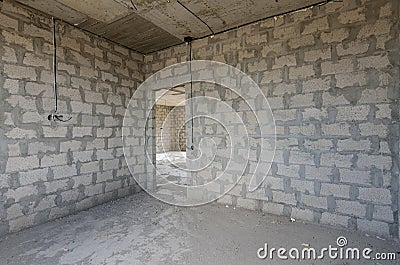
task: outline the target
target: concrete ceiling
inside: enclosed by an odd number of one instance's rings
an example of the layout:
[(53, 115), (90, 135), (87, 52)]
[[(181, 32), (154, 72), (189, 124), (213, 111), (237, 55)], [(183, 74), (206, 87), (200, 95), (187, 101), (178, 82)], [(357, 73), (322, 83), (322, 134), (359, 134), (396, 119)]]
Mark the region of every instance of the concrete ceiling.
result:
[(182, 43), (185, 36), (191, 36), (195, 38), (200, 38), (232, 28), (265, 18), (270, 17), (326, 1), (324, 0), (16, 0), (21, 3), (63, 20), (78, 27), (99, 35), (130, 48), (145, 54)]
[(169, 89), (162, 89), (158, 91), (156, 91), (156, 96), (157, 100), (156, 104), (158, 105), (175, 106), (184, 106), (186, 97), (185, 96), (185, 86), (183, 85), (181, 86), (176, 87)]

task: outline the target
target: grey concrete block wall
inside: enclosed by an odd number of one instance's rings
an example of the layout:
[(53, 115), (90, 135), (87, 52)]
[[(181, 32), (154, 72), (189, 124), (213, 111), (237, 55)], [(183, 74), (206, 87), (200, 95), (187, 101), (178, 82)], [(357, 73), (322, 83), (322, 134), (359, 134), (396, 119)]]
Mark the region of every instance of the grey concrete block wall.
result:
[(157, 153), (172, 151), (186, 151), (186, 136), (185, 113), (185, 106), (178, 106), (156, 105), (155, 115), (156, 119), (156, 149)]
[(52, 126), (46, 117), (53, 111), (52, 64), (52, 44), (51, 19), (10, 1), (5, 1), (1, 4), (0, 19), (0, 164), (0, 235), (34, 225), (79, 211), (101, 203), (141, 191), (129, 171), (123, 155), (121, 132), (122, 122), (126, 107), (135, 89), (144, 80), (141, 70), (143, 63), (143, 55), (83, 32), (77, 29), (59, 22), (57, 26), (58, 58), (59, 112), (72, 117), (71, 121)]
[[(272, 107), (277, 127), (277, 147), (275, 159), (267, 181), (254, 193), (247, 192), (246, 180), (222, 198), (220, 202), (300, 219), (322, 224), (334, 225), (395, 238), (399, 236), (398, 196), (399, 180), (399, 27), (399, 2), (395, 0), (364, 0), (334, 2), (269, 19), (209, 38), (193, 41), (193, 58), (219, 61), (237, 67), (251, 76), (259, 85)], [(170, 64), (187, 60), (187, 47), (182, 45), (144, 56), (148, 76)], [(213, 96), (213, 91), (197, 86), (195, 94)], [(198, 133), (205, 124), (194, 123)], [(224, 169), (218, 164), (210, 172)], [(233, 105), (232, 96), (227, 102)]]

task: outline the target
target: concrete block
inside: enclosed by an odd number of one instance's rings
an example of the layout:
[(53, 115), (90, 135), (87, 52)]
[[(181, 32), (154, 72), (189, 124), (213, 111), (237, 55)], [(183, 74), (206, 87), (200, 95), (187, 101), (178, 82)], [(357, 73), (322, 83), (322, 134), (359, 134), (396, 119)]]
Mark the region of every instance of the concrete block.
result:
[(18, 20), (12, 18), (4, 14), (0, 14), (0, 21), (2, 21), (1, 26), (5, 28), (10, 28), (16, 30), (18, 30)]
[(297, 191), (299, 191), (304, 194), (305, 193), (314, 193), (314, 181), (310, 181), (297, 179), (291, 179), (291, 187), (295, 189)]
[(12, 63), (18, 63), (16, 55), (15, 50), (9, 47), (5, 46), (4, 48), (4, 52), (1, 58), (4, 61)]
[(320, 190), (321, 195), (326, 196), (332, 195), (336, 198), (349, 198), (350, 186), (348, 185), (340, 184), (322, 183), (321, 186), (321, 192)]
[(306, 209), (292, 208), (291, 217), (297, 219), (305, 221), (313, 222), (314, 220), (313, 216), (313, 212), (312, 210)]
[(240, 208), (243, 208), (251, 210), (256, 210), (257, 201), (253, 199), (247, 199), (239, 197), (238, 196), (236, 206)]
[(349, 103), (349, 101), (343, 96), (345, 95), (336, 95), (332, 94), (329, 92), (324, 92), (322, 95), (322, 101), (324, 102), (321, 104), (325, 107), (337, 106), (344, 105), (348, 105)]
[(52, 168), (54, 179), (58, 179), (69, 178), (77, 175), (77, 170), (76, 165), (70, 165), (72, 166), (66, 165), (62, 166), (52, 167)]
[(17, 218), (24, 215), (22, 211), (22, 206), (20, 204), (16, 203), (7, 208), (7, 218), (8, 220)]
[(63, 153), (68, 152), (68, 150), (74, 151), (78, 151), (82, 149), (82, 142), (80, 141), (75, 140), (71, 140), (69, 141), (64, 141), (60, 143), (60, 152)]
[(4, 64), (4, 75), (10, 78), (21, 79), (33, 80), (33, 81), (37, 79), (35, 68), (31, 67), (24, 66), (20, 66), (14, 65)]
[(100, 103), (104, 104), (104, 102), (102, 94), (98, 92), (90, 91), (84, 91), (85, 95), (85, 102), (92, 103)]
[(300, 166), (296, 165), (291, 165), (287, 166), (282, 164), (278, 164), (277, 167), (278, 167), (277, 171), (277, 175), (289, 177), (294, 178), (299, 177), (299, 174)]
[(391, 67), (391, 64), (387, 55), (378, 55), (376, 56), (372, 56), (359, 58), (358, 61), (359, 66), (360, 70), (371, 69), (382, 69)]
[(334, 166), (344, 168), (349, 168), (352, 166), (353, 162), (352, 163), (353, 155), (349, 154), (343, 155), (345, 154), (331, 153), (323, 153), (321, 156), (321, 160), (320, 162), (321, 166), (328, 166), (332, 167)]
[(365, 86), (367, 83), (367, 78), (366, 73), (362, 72), (360, 73), (347, 73), (339, 74), (335, 75), (336, 83), (336, 87), (342, 88), (346, 87)]
[(336, 208), (339, 213), (341, 213), (363, 218), (366, 214), (366, 210), (367, 206), (366, 204), (362, 204), (356, 201), (340, 200), (336, 200)]
[(20, 187), (16, 189), (8, 189), (4, 194), (5, 198), (8, 199), (13, 199), (17, 204), (22, 199), (29, 196), (34, 196), (38, 194), (38, 191), (36, 187), (31, 185), (30, 186), (26, 186)]
[(39, 167), (39, 159), (35, 156), (29, 156), (25, 157), (9, 157), (7, 161), (5, 173), (13, 172), (16, 172), (34, 169)]
[(315, 180), (319, 180), (327, 182), (331, 181), (330, 180), (329, 176), (332, 175), (332, 168), (326, 167), (319, 167), (307, 165), (305, 167), (305, 177), (306, 179)]
[(322, 109), (312, 108), (307, 108), (302, 110), (303, 121), (305, 121), (324, 120), (328, 118), (328, 114), (327, 109), (323, 108)]
[(367, 119), (367, 116), (369, 112), (370, 108), (368, 105), (359, 105), (355, 106), (343, 106), (337, 107), (337, 110), (336, 121), (342, 122), (340, 121), (362, 121)]
[(349, 73), (353, 72), (354, 66), (353, 68), (353, 63), (351, 59), (343, 59), (336, 62), (329, 61), (323, 62), (321, 64), (322, 75), (334, 74), (345, 73)]
[(33, 51), (33, 42), (31, 38), (25, 37), (22, 36), (17, 33), (12, 32), (7, 30), (2, 30), (1, 34), (3, 37), (6, 43), (13, 44), (15, 44), (24, 48), (29, 51)]
[(106, 193), (112, 191), (119, 189), (122, 187), (121, 181), (114, 181), (112, 182), (106, 182), (106, 186), (105, 191)]
[(363, 39), (373, 35), (376, 36), (382, 35), (389, 34), (391, 27), (392, 24), (389, 19), (381, 19), (372, 24), (367, 24), (362, 27), (358, 34), (357, 38), (359, 39)]
[(395, 214), (391, 206), (386, 206), (374, 205), (373, 218), (373, 219), (386, 222), (393, 223), (394, 221), (394, 214)]
[(65, 154), (55, 154), (51, 155), (45, 155), (41, 160), (41, 167), (52, 167), (62, 165), (66, 165), (67, 163), (67, 155)]
[(68, 131), (68, 127), (57, 126), (57, 127), (44, 126), (43, 129), (43, 133), (45, 138), (65, 138), (67, 135)]
[[(287, 93), (289, 94), (293, 94), (296, 93), (296, 86), (295, 84), (281, 83), (277, 85), (276, 86), (273, 90), (273, 94), (276, 96), (281, 96)], [(267, 99), (270, 100), (270, 98)]]
[(359, 125), (359, 127), (361, 136), (378, 136), (384, 138), (386, 137), (389, 131), (389, 130), (388, 126), (379, 124), (365, 123), (363, 123)]
[(369, 43), (367, 41), (355, 40), (355, 41), (348, 43), (340, 43), (336, 46), (337, 52), (338, 56), (355, 55), (362, 54), (367, 52), (369, 47)]
[(391, 205), (392, 202), (391, 197), (390, 190), (383, 188), (368, 188), (360, 187), (359, 190), (359, 199), (365, 201), (369, 202), (382, 204), (387, 205)]
[(263, 203), (262, 210), (264, 212), (275, 215), (283, 215), (283, 211), (284, 205), (276, 203), (268, 202), (264, 201)]
[(350, 129), (350, 125), (342, 122), (343, 123), (327, 124), (323, 124), (322, 127), (322, 131), (324, 135), (329, 136), (351, 136)]
[(41, 67), (50, 70), (50, 59), (44, 58), (36, 55), (32, 53), (26, 53), (23, 59), (23, 64), (28, 66)]
[(328, 208), (327, 199), (327, 197), (318, 197), (318, 196), (302, 194), (301, 197), (301, 203), (309, 207), (315, 208), (326, 209)]
[(315, 126), (312, 124), (303, 124), (305, 125), (295, 126), (289, 126), (289, 129), (290, 135), (296, 135), (311, 136), (315, 135)]
[(346, 227), (348, 226), (348, 222), (350, 218), (348, 217), (336, 214), (329, 213), (327, 212), (323, 212), (321, 218), (320, 222), (321, 224), (325, 224), (335, 226), (339, 225), (340, 226)]
[(359, 7), (361, 8), (354, 9), (349, 11), (341, 12), (338, 17), (339, 22), (343, 24), (347, 24), (352, 23), (365, 21), (366, 20), (365, 11), (365, 7)]
[(296, 35), (296, 30), (294, 26), (290, 26), (286, 27), (283, 27), (275, 28), (273, 32), (273, 37), (276, 39), (287, 39)]
[(314, 45), (315, 44), (314, 37), (313, 35), (304, 35), (304, 36), (293, 38), (288, 41), (288, 44), (291, 49), (296, 49)]
[(355, 170), (343, 168), (341, 168), (340, 170), (339, 168), (340, 176), (340, 181), (344, 183), (352, 183), (364, 185), (371, 185), (372, 182), (370, 173), (369, 171)]
[[(389, 102), (388, 92), (387, 89), (382, 87), (379, 87), (375, 89), (366, 89), (361, 92), (361, 97), (358, 102), (361, 104), (365, 104), (365, 103), (369, 104), (373, 104)], [(386, 112), (390, 114), (390, 111)], [(378, 116), (378, 111), (377, 114)]]
[(296, 201), (295, 198), (294, 193), (287, 193), (280, 191), (272, 191), (273, 198), (273, 202), (278, 203), (282, 203), (292, 205), (296, 205)]
[(326, 17), (321, 17), (313, 20), (309, 23), (306, 24), (303, 29), (302, 34), (308, 34), (329, 29), (328, 18), (328, 17), (324, 16)]
[(92, 127), (74, 127), (73, 130), (73, 138), (77, 138), (87, 136), (92, 136)]
[(40, 168), (42, 169), (28, 170), (30, 171), (20, 172), (19, 175), (19, 181), (22, 187), (23, 186), (30, 185), (36, 182), (41, 181), (47, 181), (47, 177), (48, 169), (46, 168)]
[(37, 138), (37, 135), (35, 130), (29, 130), (23, 129), (16, 127), (5, 133), (5, 136), (9, 138), (10, 139), (32, 139)]
[(119, 167), (119, 159), (115, 159), (111, 160), (104, 160), (103, 163), (103, 170), (107, 170), (118, 169)]
[(315, 163), (314, 159), (314, 155), (309, 153), (295, 151), (291, 151), (290, 154), (289, 158), (289, 162), (290, 164), (307, 165), (314, 165)]
[(331, 86), (330, 85), (331, 80), (330, 77), (324, 77), (326, 78), (321, 78), (319, 79), (315, 78), (303, 82), (303, 93), (309, 93), (319, 91), (325, 91), (329, 90)]
[(364, 219), (357, 219), (357, 228), (362, 231), (366, 232), (370, 232), (379, 235), (388, 236), (390, 235), (389, 228), (388, 224), (384, 222), (378, 221), (371, 221)]
[(340, 29), (336, 29), (329, 31), (331, 32), (322, 32), (320, 36), (321, 41), (328, 44), (336, 42), (342, 42), (349, 37), (349, 30), (346, 28), (338, 28)]
[(315, 107), (315, 103), (314, 101), (313, 94), (300, 94), (298, 95), (292, 95), (290, 98), (290, 102), (289, 107), (292, 108), (314, 107)]
[(71, 101), (70, 104), (71, 104), (71, 108), (73, 113), (77, 113), (92, 114), (92, 104), (86, 103), (79, 101)]
[(345, 140), (339, 140), (337, 144), (338, 151), (369, 151), (371, 147), (371, 142), (368, 140), (360, 140), (356, 141), (351, 139), (347, 139)]
[(92, 161), (94, 162), (82, 163), (80, 171), (81, 174), (85, 174), (90, 173), (99, 172), (99, 161)]
[(305, 140), (304, 145), (305, 148), (308, 149), (322, 151), (328, 151), (333, 149), (333, 145), (332, 140), (329, 140), (321, 139), (319, 140)]
[(295, 66), (296, 64), (296, 58), (294, 54), (289, 54), (291, 55), (279, 56), (275, 58), (275, 63), (272, 67), (273, 69), (277, 69), (281, 68), (285, 66)]

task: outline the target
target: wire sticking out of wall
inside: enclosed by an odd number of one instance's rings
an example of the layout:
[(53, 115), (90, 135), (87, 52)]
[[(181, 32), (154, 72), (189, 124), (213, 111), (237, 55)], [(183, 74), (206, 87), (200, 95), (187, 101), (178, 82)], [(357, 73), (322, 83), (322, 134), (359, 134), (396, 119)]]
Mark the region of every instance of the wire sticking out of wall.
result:
[(72, 117), (66, 118), (65, 119), (63, 115), (58, 114), (58, 101), (57, 80), (57, 53), (56, 32), (56, 20), (53, 16), (52, 18), (53, 38), (53, 79), (54, 99), (54, 113), (52, 113), (48, 116), (48, 120), (54, 122), (58, 121), (62, 122), (66, 122), (70, 120), (71, 120)]

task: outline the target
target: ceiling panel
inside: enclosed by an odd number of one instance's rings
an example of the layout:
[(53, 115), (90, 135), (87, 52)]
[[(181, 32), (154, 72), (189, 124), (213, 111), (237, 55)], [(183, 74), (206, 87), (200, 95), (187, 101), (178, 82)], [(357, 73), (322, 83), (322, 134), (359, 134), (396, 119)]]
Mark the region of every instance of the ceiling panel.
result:
[(320, 3), (327, 0), (131, 0), (21, 0), (17, 1), (63, 20), (76, 26), (116, 42), (145, 54), (177, 44), (182, 43), (185, 36), (191, 36), (195, 38), (200, 38), (210, 35), (212, 31), (217, 33), (228, 29), (233, 28), (265, 18), (270, 17)]

